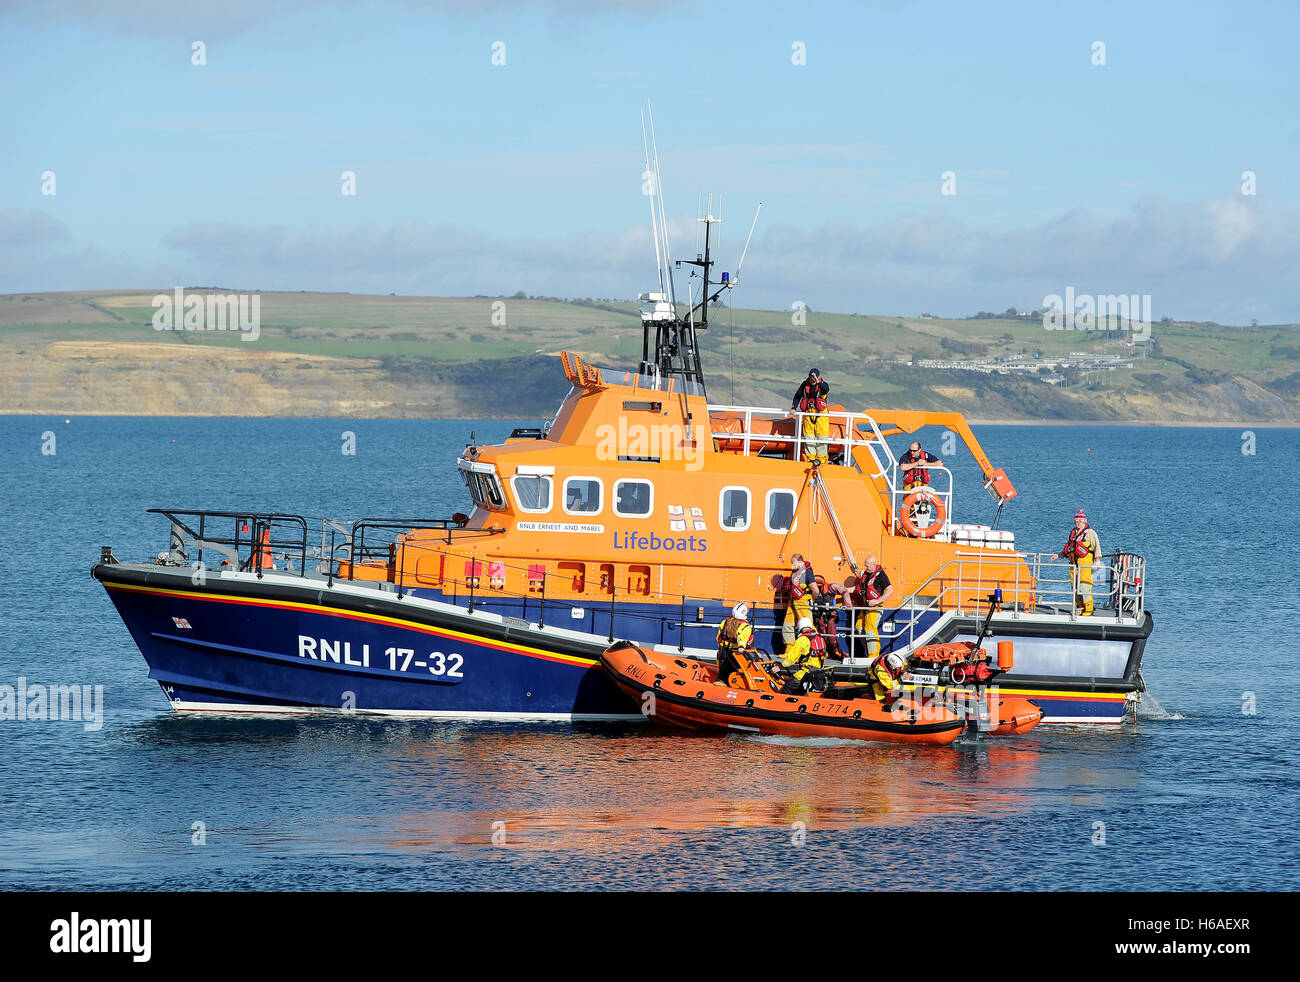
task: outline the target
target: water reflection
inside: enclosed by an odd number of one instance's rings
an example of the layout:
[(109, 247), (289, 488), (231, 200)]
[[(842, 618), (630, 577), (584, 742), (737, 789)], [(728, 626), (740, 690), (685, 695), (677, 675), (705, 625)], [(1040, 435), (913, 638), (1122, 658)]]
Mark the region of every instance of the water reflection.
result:
[(967, 814), (1008, 815), (1028, 807), (1040, 756), (1033, 749), (1001, 742), (939, 748), (910, 748), (848, 741), (666, 735), (653, 731), (568, 734), (546, 731), (504, 733), (470, 729), (454, 743), (413, 735), (389, 766), (388, 785), (438, 779), (477, 788), (472, 810), (462, 811), (435, 800), (427, 809), (394, 815), (387, 847), (417, 851), (452, 844), (468, 847), (490, 845), (497, 831), (498, 843), (517, 848), (597, 850), (632, 841), (648, 832), (770, 827), (789, 829), (797, 822), (818, 830), (913, 824), (938, 817)]
[(1017, 738), (963, 739), (946, 748), (916, 747), (827, 739), (697, 734), (633, 725), (524, 726), (334, 717), (186, 717), (166, 715), (130, 726), (125, 741), (157, 762), (176, 761), (186, 777), (173, 788), (179, 806), (196, 798), (227, 797), (233, 780), (256, 782), (261, 794), (255, 807), (216, 822), (215, 834), (236, 837), (261, 854), (406, 855), (493, 849), (621, 854), (650, 846), (660, 835), (766, 828), (787, 841), (799, 822), (808, 833), (875, 828), (924, 828), (927, 822), (973, 817), (1013, 825), (1038, 808), (1099, 806), (1106, 793), (1138, 781), (1126, 747), (1140, 742), (1135, 730), (1103, 734), (1054, 731)]

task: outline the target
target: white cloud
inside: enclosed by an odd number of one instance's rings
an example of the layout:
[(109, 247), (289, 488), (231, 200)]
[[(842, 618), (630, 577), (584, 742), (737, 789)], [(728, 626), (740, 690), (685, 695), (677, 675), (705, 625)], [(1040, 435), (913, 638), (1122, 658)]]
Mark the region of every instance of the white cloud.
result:
[[(302, 12), (325, 6), (348, 9), (354, 6), (338, 0), (280, 0), (272, 4), (262, 0), (51, 0), (0, 0), (0, 9), (34, 23), (83, 20), (113, 31), (133, 34), (194, 36), (196, 31), (212, 37), (233, 35), (270, 21), (289, 18)], [(380, 0), (372, 5), (397, 8), (395, 16), (408, 17), (422, 15), (472, 17), (496, 11), (529, 6), (564, 17), (574, 15), (589, 16), (605, 13), (647, 13), (681, 5), (677, 0), (479, 0), (469, 4), (456, 0)]]
[[(1078, 209), (1012, 232), (992, 232), (964, 225), (944, 210), (872, 225), (835, 222), (812, 229), (758, 226), (734, 300), (739, 305), (785, 310), (797, 298), (815, 310), (907, 315), (923, 311), (956, 316), (1013, 305), (1031, 307), (1072, 285), (1079, 294), (1151, 293), (1155, 315), (1236, 323), (1300, 321), (1300, 298), (1293, 287), (1294, 270), (1300, 267), (1300, 217), (1264, 198), (1224, 198), (1188, 203), (1148, 197), (1109, 215)], [(61, 224), (38, 212), (0, 212), (0, 248), (8, 245), (9, 258), (0, 274), (0, 290), (43, 290), (217, 282), (246, 289), (343, 291), (437, 295), (509, 294), (521, 289), (533, 294), (630, 298), (654, 285), (654, 253), (648, 228), (637, 224), (611, 234), (592, 232), (552, 238), (514, 238), (418, 221), (338, 227), (244, 226), (227, 223), (193, 223), (175, 228), (162, 237), (162, 257), (140, 260), (74, 242)], [(675, 258), (693, 255), (694, 214), (669, 220)], [(731, 269), (744, 238), (733, 233), (714, 273)], [(678, 292), (686, 294), (686, 270), (677, 271)]]
[(42, 212), (28, 210), (4, 209), (0, 211), (0, 250), (24, 250), (41, 247), (53, 243), (69, 240), (70, 236), (66, 225)]

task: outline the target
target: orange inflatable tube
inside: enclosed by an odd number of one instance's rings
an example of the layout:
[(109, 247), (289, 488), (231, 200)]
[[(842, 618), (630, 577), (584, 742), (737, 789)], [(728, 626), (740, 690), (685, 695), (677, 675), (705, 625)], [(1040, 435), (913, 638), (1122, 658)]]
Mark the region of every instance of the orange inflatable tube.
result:
[(941, 701), (922, 702), (905, 697), (886, 705), (858, 694), (860, 686), (833, 687), (825, 692), (796, 695), (716, 684), (716, 667), (700, 661), (648, 649), (626, 642), (618, 642), (601, 654), (601, 666), (623, 692), (633, 699), (653, 721), (689, 729), (709, 729), (804, 737), (826, 737), (938, 746), (952, 743), (964, 732), (967, 720)]

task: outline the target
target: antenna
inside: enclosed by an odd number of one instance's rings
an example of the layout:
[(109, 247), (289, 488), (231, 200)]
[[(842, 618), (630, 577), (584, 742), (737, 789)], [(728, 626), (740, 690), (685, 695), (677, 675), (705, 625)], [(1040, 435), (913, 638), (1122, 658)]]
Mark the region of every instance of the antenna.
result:
[(649, 100), (647, 100), (647, 113), (649, 117), (651, 144), (654, 155), (654, 170), (658, 204), (659, 224), (659, 232), (662, 236), (665, 263), (668, 273), (669, 300), (675, 307), (676, 303), (675, 294), (675, 287), (672, 274), (672, 263), (669, 245), (667, 227), (662, 198), (662, 184), (660, 178), (658, 155), (652, 108)]
[(739, 282), (741, 270), (756, 225), (757, 219), (762, 207), (762, 202), (760, 201), (753, 220), (749, 234), (747, 238), (739, 261), (737, 265), (735, 276), (733, 282)]
[(655, 272), (659, 274), (659, 293), (663, 294), (663, 258), (659, 254), (659, 219), (655, 214), (654, 199), (659, 197), (659, 177), (650, 167), (650, 145), (646, 138), (646, 111), (642, 108), (641, 115), (641, 144), (646, 156), (645, 172), (650, 174), (651, 183), (650, 190), (650, 231), (654, 236), (654, 264)]

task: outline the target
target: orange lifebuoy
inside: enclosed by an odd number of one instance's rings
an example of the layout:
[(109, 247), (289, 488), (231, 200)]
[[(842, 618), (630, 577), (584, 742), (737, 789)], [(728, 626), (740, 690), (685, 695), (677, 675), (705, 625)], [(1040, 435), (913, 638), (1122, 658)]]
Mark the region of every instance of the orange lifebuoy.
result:
[[(943, 528), (946, 518), (946, 510), (941, 499), (937, 495), (925, 488), (913, 492), (903, 499), (899, 512), (899, 524), (908, 535), (920, 538), (929, 538), (934, 536)], [(934, 507), (935, 519), (930, 525), (923, 529), (919, 528), (911, 518), (911, 508), (923, 498)]]

